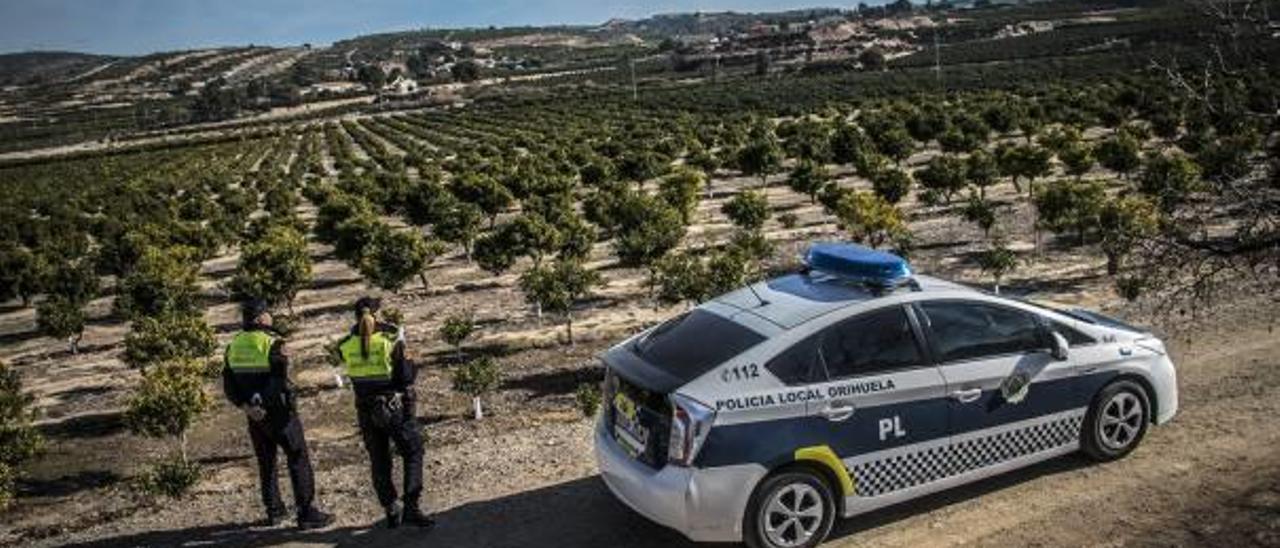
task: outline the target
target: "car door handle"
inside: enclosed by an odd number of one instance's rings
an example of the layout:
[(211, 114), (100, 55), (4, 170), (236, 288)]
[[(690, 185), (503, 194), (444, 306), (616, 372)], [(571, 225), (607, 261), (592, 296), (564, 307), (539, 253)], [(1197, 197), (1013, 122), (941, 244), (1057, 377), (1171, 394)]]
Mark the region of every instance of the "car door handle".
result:
[(844, 421), (852, 417), (855, 412), (855, 406), (847, 404), (832, 404), (823, 408), (819, 413), (828, 420), (834, 422), (839, 422)]
[(951, 393), (951, 397), (955, 400), (961, 403), (971, 403), (981, 398), (983, 392), (981, 388), (972, 388), (974, 389), (959, 390)]

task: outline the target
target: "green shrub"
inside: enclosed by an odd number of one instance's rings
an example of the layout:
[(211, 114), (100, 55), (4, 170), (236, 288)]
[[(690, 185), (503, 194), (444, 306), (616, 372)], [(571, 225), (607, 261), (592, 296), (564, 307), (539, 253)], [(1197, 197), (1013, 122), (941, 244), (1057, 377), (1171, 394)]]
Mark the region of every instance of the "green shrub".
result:
[(473, 401), (473, 415), (476, 420), (483, 419), (483, 413), (481, 397), (496, 388), (501, 380), (501, 371), (498, 363), (487, 355), (467, 362), (453, 371), (452, 386), (456, 390), (472, 397)]
[(589, 418), (594, 417), (598, 411), (601, 403), (602, 398), (600, 386), (596, 383), (587, 382), (579, 385), (575, 392), (575, 400), (583, 415)]
[(198, 465), (185, 459), (181, 455), (175, 454), (154, 462), (151, 467), (140, 479), (140, 487), (143, 492), (155, 496), (165, 496), (173, 498), (177, 498), (189, 492), (199, 481), (201, 477), (201, 472)]
[(455, 349), (455, 358), (461, 360), (462, 354), (462, 344), (475, 330), (474, 318), (469, 312), (461, 315), (453, 315), (446, 317), (439, 331), (441, 338), (447, 343)]
[(779, 223), (786, 229), (794, 229), (798, 224), (799, 220), (797, 215), (791, 212), (787, 212), (779, 215), (778, 219)]

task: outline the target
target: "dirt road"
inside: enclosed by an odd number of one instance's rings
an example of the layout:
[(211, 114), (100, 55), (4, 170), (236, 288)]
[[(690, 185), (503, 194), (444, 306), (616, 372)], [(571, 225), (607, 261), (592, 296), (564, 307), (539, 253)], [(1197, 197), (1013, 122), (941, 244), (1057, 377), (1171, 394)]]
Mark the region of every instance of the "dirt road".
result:
[[(1280, 337), (1245, 311), (1172, 343), (1180, 369), (1182, 408), (1173, 424), (1152, 430), (1142, 446), (1127, 459), (1102, 466), (1072, 456), (840, 523), (828, 546), (1280, 546), (1280, 421)], [(136, 512), (64, 535), (52, 535), (37, 543), (82, 546), (419, 546), (562, 546), (679, 547), (691, 545), (677, 534), (645, 521), (614, 500), (593, 472), (587, 421), (567, 416), (560, 421), (473, 438), (435, 451), (428, 458), (432, 502), (440, 511), (440, 527), (425, 538), (413, 530), (388, 531), (374, 527), (379, 516), (368, 486), (356, 439), (348, 432), (312, 431), (315, 459), (344, 462), (320, 471), (321, 499), (341, 516), (335, 529), (318, 532), (297, 532), (288, 528), (264, 529), (243, 525), (259, 516), (248, 454), (238, 439), (227, 439), (235, 453), (217, 460), (218, 471), (193, 499)]]

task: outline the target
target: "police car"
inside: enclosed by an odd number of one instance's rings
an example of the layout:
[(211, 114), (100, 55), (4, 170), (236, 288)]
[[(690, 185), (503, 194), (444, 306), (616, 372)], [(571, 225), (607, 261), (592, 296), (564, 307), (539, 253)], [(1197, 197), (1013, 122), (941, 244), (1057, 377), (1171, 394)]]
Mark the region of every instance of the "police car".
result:
[(848, 517), (1077, 451), (1102, 461), (1123, 457), (1139, 445), (1149, 425), (1168, 422), (1178, 409), (1175, 370), (1162, 342), (1147, 332), (1091, 311), (1053, 309), (994, 295), (930, 277), (915, 275), (900, 257), (850, 244), (824, 243), (810, 247), (805, 271), (763, 282), (723, 295), (616, 345), (605, 353), (605, 404), (594, 436), (598, 467), (611, 492), (635, 511), (696, 541), (744, 541), (752, 547), (789, 548), (814, 546), (826, 538), (837, 516)]

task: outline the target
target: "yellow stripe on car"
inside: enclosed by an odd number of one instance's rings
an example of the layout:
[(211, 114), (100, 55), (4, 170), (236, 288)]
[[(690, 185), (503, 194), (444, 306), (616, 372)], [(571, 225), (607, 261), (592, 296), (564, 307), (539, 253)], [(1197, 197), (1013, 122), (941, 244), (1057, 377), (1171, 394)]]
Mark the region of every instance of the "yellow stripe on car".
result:
[(805, 461), (814, 463), (825, 467), (831, 471), (838, 481), (843, 496), (852, 496), (856, 491), (854, 482), (843, 463), (836, 455), (829, 446), (823, 445), (802, 448), (795, 451), (794, 457), (797, 462)]

